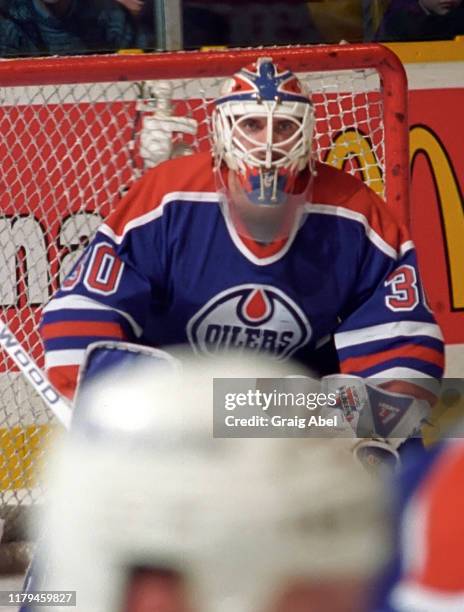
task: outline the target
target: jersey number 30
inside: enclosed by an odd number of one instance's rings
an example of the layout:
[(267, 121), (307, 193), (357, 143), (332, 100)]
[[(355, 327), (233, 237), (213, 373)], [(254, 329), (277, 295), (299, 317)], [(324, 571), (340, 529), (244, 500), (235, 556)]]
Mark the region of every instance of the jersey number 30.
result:
[(84, 284), (89, 291), (103, 295), (108, 295), (113, 294), (117, 291), (121, 278), (124, 266), (123, 262), (117, 257), (111, 244), (102, 242), (96, 245), (93, 250), (84, 280)]
[(386, 306), (393, 311), (412, 311), (419, 303), (420, 297), (416, 271), (413, 266), (407, 265), (402, 265), (391, 274), (385, 282), (385, 286), (390, 288), (390, 292), (385, 298)]

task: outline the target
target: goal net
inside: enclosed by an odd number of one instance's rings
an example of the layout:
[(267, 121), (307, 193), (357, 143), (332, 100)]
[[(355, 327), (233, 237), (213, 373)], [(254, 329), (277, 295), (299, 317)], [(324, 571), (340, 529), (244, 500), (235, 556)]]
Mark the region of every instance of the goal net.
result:
[[(42, 309), (100, 224), (144, 168), (138, 149), (143, 107), (152, 102), (146, 81), (169, 80), (172, 91), (172, 113), (191, 116), (199, 122), (198, 134), (185, 142), (190, 148), (203, 151), (210, 147), (209, 139), (211, 103), (224, 78), (263, 54), (285, 64), (307, 83), (315, 104), (316, 122), (315, 152), (319, 159), (349, 171), (368, 183), (402, 218), (407, 218), (408, 174), (406, 83), (403, 68), (395, 56), (381, 45), (353, 45), (234, 50), (227, 51), (12, 60), (0, 62), (0, 129), (1, 137), (0, 210), (0, 315), (30, 354), (43, 366), (43, 347), (37, 329)], [(41, 499), (40, 468), (46, 458), (46, 444), (58, 424), (6, 354), (0, 354), (0, 478), (1, 516), (11, 523), (19, 509), (33, 505)]]

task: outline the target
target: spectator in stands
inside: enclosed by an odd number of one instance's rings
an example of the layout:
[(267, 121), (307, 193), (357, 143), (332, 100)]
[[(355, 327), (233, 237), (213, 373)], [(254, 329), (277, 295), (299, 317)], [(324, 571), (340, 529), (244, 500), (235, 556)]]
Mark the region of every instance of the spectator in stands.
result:
[(138, 46), (142, 49), (150, 50), (156, 48), (156, 39), (154, 25), (154, 0), (116, 0), (116, 2), (130, 12), (137, 25), (138, 35)]
[[(206, 11), (206, 4), (211, 5), (211, 9), (207, 9), (215, 19), (221, 18), (226, 21), (230, 34), (230, 46), (251, 46), (320, 43), (324, 42), (323, 37), (315, 23), (308, 3), (297, 0), (226, 0), (201, 4), (196, 0), (184, 0), (184, 37), (195, 35), (195, 29), (202, 24), (203, 17), (200, 10)], [(219, 44), (214, 42), (202, 44)], [(204, 24), (202, 29), (208, 28)]]
[(15, 56), (77, 54), (115, 51), (124, 48), (130, 48), (138, 45), (135, 22), (127, 9), (111, 0), (11, 0), (2, 11), (2, 19), (0, 23), (0, 53), (2, 57)]
[(375, 35), (375, 39), (381, 41), (409, 41), (442, 40), (451, 39), (460, 34), (464, 34), (464, 6), (461, 0), (393, 0), (385, 13), (379, 28)]
[[(323, 43), (324, 39), (313, 18), (308, 4), (299, 0), (255, 0), (251, 3), (247, 0), (226, 0), (219, 2), (210, 2), (194, 0), (183, 0), (182, 5), (183, 35), (183, 49), (195, 49), (207, 46), (248, 46), (265, 45)], [(115, 0), (127, 8), (137, 20), (141, 38), (141, 46), (146, 49), (156, 48), (154, 29), (153, 0)]]
[(145, 0), (115, 0), (124, 6), (135, 16), (139, 15), (144, 7), (145, 2), (143, 1)]
[[(206, 46), (228, 46), (230, 42), (229, 24), (227, 18), (219, 12), (204, 6), (191, 5), (185, 1), (182, 5), (183, 37), (183, 49), (196, 49)], [(115, 0), (128, 9), (137, 21), (138, 26), (140, 47), (144, 49), (156, 49), (156, 38), (154, 30), (154, 5), (153, 0)]]
[[(183, 6), (183, 29), (184, 49), (191, 49), (200, 48), (204, 46), (229, 46), (234, 44), (231, 40), (229, 20), (224, 15), (208, 7), (194, 6), (190, 6), (187, 4)], [(249, 45), (255, 44), (250, 40)]]

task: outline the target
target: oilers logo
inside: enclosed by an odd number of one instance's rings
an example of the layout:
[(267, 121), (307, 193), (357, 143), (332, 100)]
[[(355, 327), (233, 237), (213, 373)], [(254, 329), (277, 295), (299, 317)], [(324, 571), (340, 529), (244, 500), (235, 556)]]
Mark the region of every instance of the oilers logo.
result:
[(282, 290), (266, 285), (240, 285), (219, 293), (207, 302), (190, 320), (187, 326), (187, 334), (190, 342), (196, 353), (210, 355), (230, 349), (269, 353), (280, 360), (285, 360), (297, 350), (308, 342), (311, 336), (311, 327), (301, 309)]

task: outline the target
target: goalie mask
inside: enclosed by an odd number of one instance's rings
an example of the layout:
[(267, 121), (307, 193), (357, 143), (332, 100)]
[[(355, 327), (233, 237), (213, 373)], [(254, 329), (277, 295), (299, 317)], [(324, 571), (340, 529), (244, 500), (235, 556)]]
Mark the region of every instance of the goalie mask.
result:
[[(138, 609), (177, 612), (265, 612), (274, 591), (291, 577), (330, 577), (337, 581), (354, 572), (356, 577), (370, 574), (387, 548), (383, 539), (380, 485), (350, 458), (347, 440), (278, 438), (213, 438), (213, 378), (231, 378), (231, 390), (237, 379), (257, 377), (254, 381), (304, 373), (299, 367), (241, 355), (216, 356), (212, 359), (194, 359), (185, 353), (178, 355), (182, 364), (181, 381), (178, 374), (159, 371), (158, 366), (128, 367), (125, 373), (92, 383), (76, 405), (76, 420), (66, 441), (49, 462), (49, 505), (43, 525), (49, 560), (45, 589), (76, 589), (79, 612), (133, 612)], [(151, 593), (152, 607), (134, 607), (127, 597)]]
[(312, 171), (311, 165), (314, 122), (313, 105), (302, 84), (291, 71), (278, 67), (270, 58), (262, 57), (254, 64), (241, 70), (225, 82), (221, 94), (216, 100), (213, 118), (214, 145), (213, 149), (218, 190), (222, 194), (227, 218), (232, 220), (235, 228), (241, 235), (258, 241), (267, 242), (288, 237), (305, 202)]

